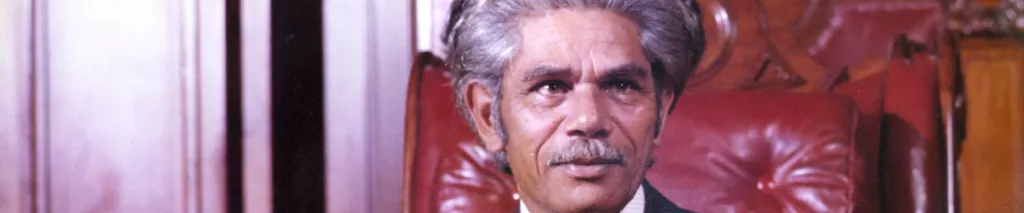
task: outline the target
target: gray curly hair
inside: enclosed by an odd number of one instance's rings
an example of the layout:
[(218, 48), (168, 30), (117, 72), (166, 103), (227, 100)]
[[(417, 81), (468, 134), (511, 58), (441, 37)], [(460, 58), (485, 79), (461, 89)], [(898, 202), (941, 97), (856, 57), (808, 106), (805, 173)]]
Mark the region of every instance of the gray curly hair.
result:
[[(672, 107), (678, 98), (690, 73), (695, 69), (704, 50), (705, 41), (700, 10), (694, 0), (453, 0), (448, 20), (441, 39), (448, 48), (448, 56), (447, 60), (455, 91), (457, 106), (475, 133), (477, 129), (471, 119), (468, 107), (464, 101), (466, 86), (475, 81), (481, 83), (495, 95), (495, 102), (501, 102), (501, 83), (505, 67), (518, 51), (518, 44), (522, 39), (518, 29), (522, 18), (553, 10), (567, 8), (588, 8), (601, 9), (615, 12), (633, 21), (638, 28), (645, 56), (651, 62), (656, 94), (666, 90), (673, 91)], [(501, 139), (507, 143), (507, 134), (503, 126), (498, 104), (491, 104), (491, 120)], [(658, 111), (661, 112), (661, 95), (657, 95)], [(656, 126), (660, 126), (663, 118), (658, 117)], [(655, 130), (656, 136), (660, 130)]]

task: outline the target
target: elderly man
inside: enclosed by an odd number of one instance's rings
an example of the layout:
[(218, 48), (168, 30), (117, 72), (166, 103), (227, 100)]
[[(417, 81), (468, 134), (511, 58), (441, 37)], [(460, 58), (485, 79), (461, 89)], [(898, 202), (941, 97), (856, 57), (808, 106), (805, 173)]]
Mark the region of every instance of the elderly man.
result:
[(694, 0), (454, 0), (450, 17), (443, 37), (449, 48), (448, 58), (459, 108), (486, 148), (499, 154), (510, 170), (521, 194), (520, 212), (684, 212), (662, 196), (645, 182), (644, 175), (652, 163), (651, 154), (658, 144), (663, 122), (680, 94), (687, 76), (697, 65), (705, 44), (700, 13)]

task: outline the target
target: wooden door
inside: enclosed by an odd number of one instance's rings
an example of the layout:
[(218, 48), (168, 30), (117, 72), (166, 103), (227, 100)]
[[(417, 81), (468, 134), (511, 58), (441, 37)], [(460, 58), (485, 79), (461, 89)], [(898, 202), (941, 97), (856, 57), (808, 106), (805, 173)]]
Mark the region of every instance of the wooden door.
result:
[(164, 0), (146, 1), (6, 0), (0, 4), (0, 93), (0, 212), (224, 212), (224, 81), (224, 3), (217, 1)]
[(33, 199), (31, 184), (33, 178), (32, 161), (32, 145), (30, 139), (32, 128), (28, 112), (31, 105), (30, 98), (32, 85), (28, 71), (32, 66), (30, 41), (31, 37), (31, 2), (27, 0), (6, 0), (0, 2), (0, 212), (7, 212), (18, 213), (31, 211)]

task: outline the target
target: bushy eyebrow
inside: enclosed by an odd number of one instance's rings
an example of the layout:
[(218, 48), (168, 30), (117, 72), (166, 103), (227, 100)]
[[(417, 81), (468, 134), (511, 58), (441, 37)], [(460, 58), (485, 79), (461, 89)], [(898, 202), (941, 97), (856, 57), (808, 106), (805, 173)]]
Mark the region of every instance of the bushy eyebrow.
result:
[(572, 75), (571, 68), (559, 67), (540, 66), (533, 69), (524, 74), (522, 82), (531, 82), (537, 79), (541, 79), (562, 78), (568, 77)]
[(601, 75), (600, 79), (604, 80), (609, 79), (644, 79), (648, 77), (648, 72), (641, 66), (637, 64), (633, 63), (628, 63), (630, 64), (625, 64), (609, 69)]
[[(602, 73), (600, 79), (644, 79), (648, 77), (648, 72), (643, 67), (638, 64), (632, 63), (628, 63), (611, 68)], [(529, 71), (523, 75), (522, 82), (531, 82), (537, 79), (542, 79), (565, 78), (573, 75), (571, 68), (561, 67), (539, 66)]]

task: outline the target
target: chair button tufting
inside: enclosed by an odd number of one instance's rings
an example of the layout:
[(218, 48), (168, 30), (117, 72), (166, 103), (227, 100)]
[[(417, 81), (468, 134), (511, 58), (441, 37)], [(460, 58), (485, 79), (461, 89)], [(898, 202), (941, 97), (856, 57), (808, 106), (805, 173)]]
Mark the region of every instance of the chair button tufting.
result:
[(759, 191), (766, 191), (771, 190), (775, 188), (775, 184), (770, 178), (766, 177), (762, 177), (761, 179), (760, 177), (756, 185)]

